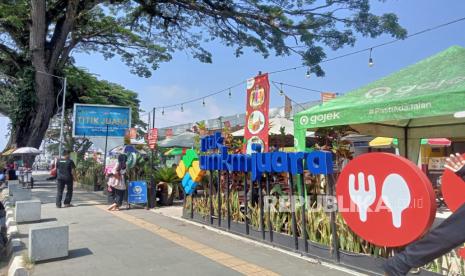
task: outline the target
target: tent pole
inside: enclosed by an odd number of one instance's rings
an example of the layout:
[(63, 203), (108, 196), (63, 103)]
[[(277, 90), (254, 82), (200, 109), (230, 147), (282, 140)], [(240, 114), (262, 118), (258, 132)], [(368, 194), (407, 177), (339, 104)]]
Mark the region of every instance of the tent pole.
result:
[(405, 158), (409, 159), (408, 146), (408, 127), (404, 127), (404, 145), (405, 153), (404, 151), (405, 157)]

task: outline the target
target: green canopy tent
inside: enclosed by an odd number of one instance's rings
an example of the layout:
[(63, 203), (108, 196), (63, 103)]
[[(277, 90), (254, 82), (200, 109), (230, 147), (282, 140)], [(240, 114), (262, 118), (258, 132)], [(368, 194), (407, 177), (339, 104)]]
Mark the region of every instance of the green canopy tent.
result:
[(333, 100), (311, 108), (296, 114), (294, 118), (295, 139), (295, 148), (301, 151), (305, 149), (305, 134), (307, 130), (333, 126), (348, 125), (362, 134), (398, 138), (400, 154), (417, 164), (420, 148), (420, 138), (436, 138), (445, 137), (450, 138), (465, 137), (465, 118), (454, 118), (454, 113), (465, 110), (465, 47), (453, 46), (448, 49), (422, 61)]

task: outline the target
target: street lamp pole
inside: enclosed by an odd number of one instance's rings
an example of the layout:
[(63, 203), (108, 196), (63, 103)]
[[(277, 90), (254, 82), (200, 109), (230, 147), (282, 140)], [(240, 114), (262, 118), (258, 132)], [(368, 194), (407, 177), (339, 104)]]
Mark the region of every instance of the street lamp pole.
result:
[(63, 79), (63, 98), (62, 102), (61, 119), (60, 133), (59, 150), (59, 159), (61, 159), (63, 151), (63, 135), (64, 129), (65, 111), (65, 107), (66, 93), (67, 83), (67, 79), (65, 76)]
[(61, 116), (60, 129), (59, 148), (59, 159), (61, 159), (63, 150), (63, 139), (65, 114), (65, 106), (66, 94), (67, 82), (67, 78), (51, 74), (46, 72), (41, 71), (37, 71), (35, 72), (39, 73), (57, 78), (63, 80), (63, 94), (62, 105)]

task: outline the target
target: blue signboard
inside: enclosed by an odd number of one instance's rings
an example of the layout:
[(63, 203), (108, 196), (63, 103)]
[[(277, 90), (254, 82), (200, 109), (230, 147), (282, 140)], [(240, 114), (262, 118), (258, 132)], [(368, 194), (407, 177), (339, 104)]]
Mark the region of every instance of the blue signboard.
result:
[(108, 137), (124, 137), (127, 130), (131, 124), (131, 108), (127, 107), (100, 105), (74, 104), (74, 111), (73, 137), (105, 137), (108, 133)]
[(147, 203), (147, 183), (144, 181), (130, 181), (128, 187), (128, 203), (131, 204), (138, 204)]

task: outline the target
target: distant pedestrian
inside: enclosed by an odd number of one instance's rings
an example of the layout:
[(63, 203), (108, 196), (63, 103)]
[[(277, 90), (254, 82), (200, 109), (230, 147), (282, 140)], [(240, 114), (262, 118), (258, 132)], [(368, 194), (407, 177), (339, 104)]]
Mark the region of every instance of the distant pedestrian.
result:
[(75, 174), (75, 165), (73, 161), (69, 157), (69, 152), (64, 150), (62, 159), (58, 160), (56, 165), (57, 169), (57, 190), (56, 207), (61, 209), (62, 205), (62, 201), (65, 185), (67, 190), (64, 202), (64, 207), (72, 207), (71, 203), (73, 192), (73, 183), (76, 179)]
[(118, 164), (114, 167), (109, 175), (108, 185), (108, 189), (111, 194), (112, 201), (113, 203), (106, 210), (113, 211), (119, 211), (123, 201), (126, 188), (125, 180), (124, 176), (126, 171), (126, 156), (121, 154), (118, 158)]

